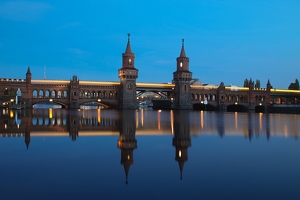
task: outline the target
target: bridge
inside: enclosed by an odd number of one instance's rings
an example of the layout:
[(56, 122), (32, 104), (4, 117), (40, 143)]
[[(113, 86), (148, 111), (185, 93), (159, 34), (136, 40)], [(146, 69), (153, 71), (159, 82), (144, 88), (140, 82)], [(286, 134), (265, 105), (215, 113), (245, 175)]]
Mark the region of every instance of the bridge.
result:
[(241, 110), (259, 110), (288, 108), (300, 110), (300, 90), (292, 90), (276, 89), (271, 86), (270, 81), (268, 81), (265, 88), (255, 88), (253, 82), (250, 82), (249, 87), (226, 86), (222, 81), (219, 85), (202, 85), (196, 84), (189, 69), (189, 59), (186, 55), (184, 48), (184, 42), (183, 40), (180, 55), (177, 59), (177, 68), (173, 75), (174, 77), (172, 83), (150, 83), (136, 82), (138, 75), (138, 70), (134, 65), (135, 54), (131, 52), (130, 35), (128, 35), (128, 40), (125, 52), (122, 55), (123, 60), (122, 65), (118, 72), (119, 82), (95, 81), (81, 80), (75, 75), (69, 80), (32, 80), (32, 76), (30, 67), (28, 67), (25, 79), (9, 78), (0, 78), (0, 106), (10, 108), (31, 108), (37, 104), (58, 104), (65, 108), (79, 108), (85, 105), (101, 106), (107, 108), (134, 109), (138, 108), (138, 102), (145, 100), (152, 100), (155, 108), (178, 109)]

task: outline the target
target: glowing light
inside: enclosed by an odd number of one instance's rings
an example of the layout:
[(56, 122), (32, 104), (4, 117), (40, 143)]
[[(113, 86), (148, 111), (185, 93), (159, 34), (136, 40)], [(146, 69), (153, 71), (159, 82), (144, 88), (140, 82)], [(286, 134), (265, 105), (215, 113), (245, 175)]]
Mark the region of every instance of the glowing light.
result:
[(50, 102), (53, 102), (53, 99), (49, 99)]
[(13, 118), (14, 117), (14, 113), (11, 109), (10, 111), (10, 117)]
[(181, 159), (182, 154), (181, 150), (179, 150), (178, 155)]
[(99, 124), (101, 120), (101, 116), (100, 113), (101, 115), (100, 111), (101, 111), (99, 107), (97, 110), (97, 120)]
[(239, 102), (235, 102), (235, 105), (239, 104), (237, 103)]
[(202, 130), (204, 127), (204, 113), (202, 109), (200, 112), (200, 123)]
[(158, 113), (158, 130), (162, 129), (161, 128), (160, 120), (160, 116), (161, 110), (158, 110), (157, 115)]
[(49, 119), (52, 119), (53, 115), (52, 112), (52, 108), (49, 108)]
[(173, 136), (174, 132), (174, 117), (173, 110), (170, 110), (170, 114), (171, 124), (171, 133)]
[(262, 119), (263, 113), (259, 113), (259, 128), (261, 132), (263, 130), (262, 125), (263, 127), (262, 123)]
[(128, 154), (127, 159), (130, 160), (130, 155), (129, 156)]
[(234, 112), (235, 120), (235, 128), (238, 129), (238, 112)]

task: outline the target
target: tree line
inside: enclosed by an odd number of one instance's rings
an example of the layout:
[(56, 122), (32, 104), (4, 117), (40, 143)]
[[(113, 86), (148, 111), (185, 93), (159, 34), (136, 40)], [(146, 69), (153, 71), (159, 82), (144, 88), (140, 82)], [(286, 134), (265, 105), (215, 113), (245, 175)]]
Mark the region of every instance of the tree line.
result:
[[(248, 81), (247, 77), (244, 81), (244, 87), (249, 87), (250, 84), (254, 85), (254, 88), (261, 88), (260, 80), (257, 79), (255, 82), (255, 85), (254, 82), (251, 77)], [(299, 83), (298, 78), (297, 80), (296, 78), (294, 83), (290, 83), (289, 87), (287, 88), (290, 90), (299, 90)]]

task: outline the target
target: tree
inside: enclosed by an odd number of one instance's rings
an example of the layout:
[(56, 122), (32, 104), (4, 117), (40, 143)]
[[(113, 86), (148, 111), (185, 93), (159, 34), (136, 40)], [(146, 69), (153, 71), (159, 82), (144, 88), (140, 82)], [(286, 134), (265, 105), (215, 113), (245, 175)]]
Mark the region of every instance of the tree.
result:
[(260, 88), (260, 80), (257, 79), (255, 84), (255, 88)]
[(244, 87), (249, 87), (249, 82), (247, 78), (244, 80)]
[(299, 90), (299, 83), (298, 79), (295, 79), (295, 82), (290, 84), (291, 85), (287, 88), (290, 90)]

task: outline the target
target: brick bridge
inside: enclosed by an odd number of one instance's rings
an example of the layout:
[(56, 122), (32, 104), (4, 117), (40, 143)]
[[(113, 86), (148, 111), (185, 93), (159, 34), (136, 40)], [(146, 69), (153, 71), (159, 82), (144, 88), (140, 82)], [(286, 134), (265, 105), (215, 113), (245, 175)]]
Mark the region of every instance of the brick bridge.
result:
[(119, 82), (112, 82), (90, 81), (79, 80), (77, 76), (73, 76), (71, 80), (32, 80), (32, 75), (29, 66), (26, 75), (26, 79), (4, 78), (0, 78), (0, 106), (14, 108), (31, 108), (36, 104), (44, 103), (51, 104), (59, 104), (66, 108), (79, 108), (84, 105), (100, 105), (109, 108), (134, 109), (138, 108), (138, 102), (147, 98), (156, 102), (160, 102), (161, 108), (184, 109), (196, 109), (241, 110), (264, 109), (271, 105), (276, 107), (291, 107), (295, 108), (299, 106), (300, 90), (285, 90), (273, 89), (269, 80), (264, 88), (255, 88), (253, 82), (250, 82), (249, 87), (225, 86), (222, 81), (219, 86), (201, 85), (197, 85), (192, 77), (192, 73), (189, 70), (189, 58), (185, 56), (184, 43), (183, 40), (180, 55), (177, 59), (177, 68), (173, 75), (173, 83), (165, 84), (136, 82), (138, 75), (138, 70), (134, 65), (135, 54), (131, 52), (130, 39), (130, 35), (128, 35), (128, 40), (125, 52), (121, 55), (123, 60), (122, 67), (118, 71)]

